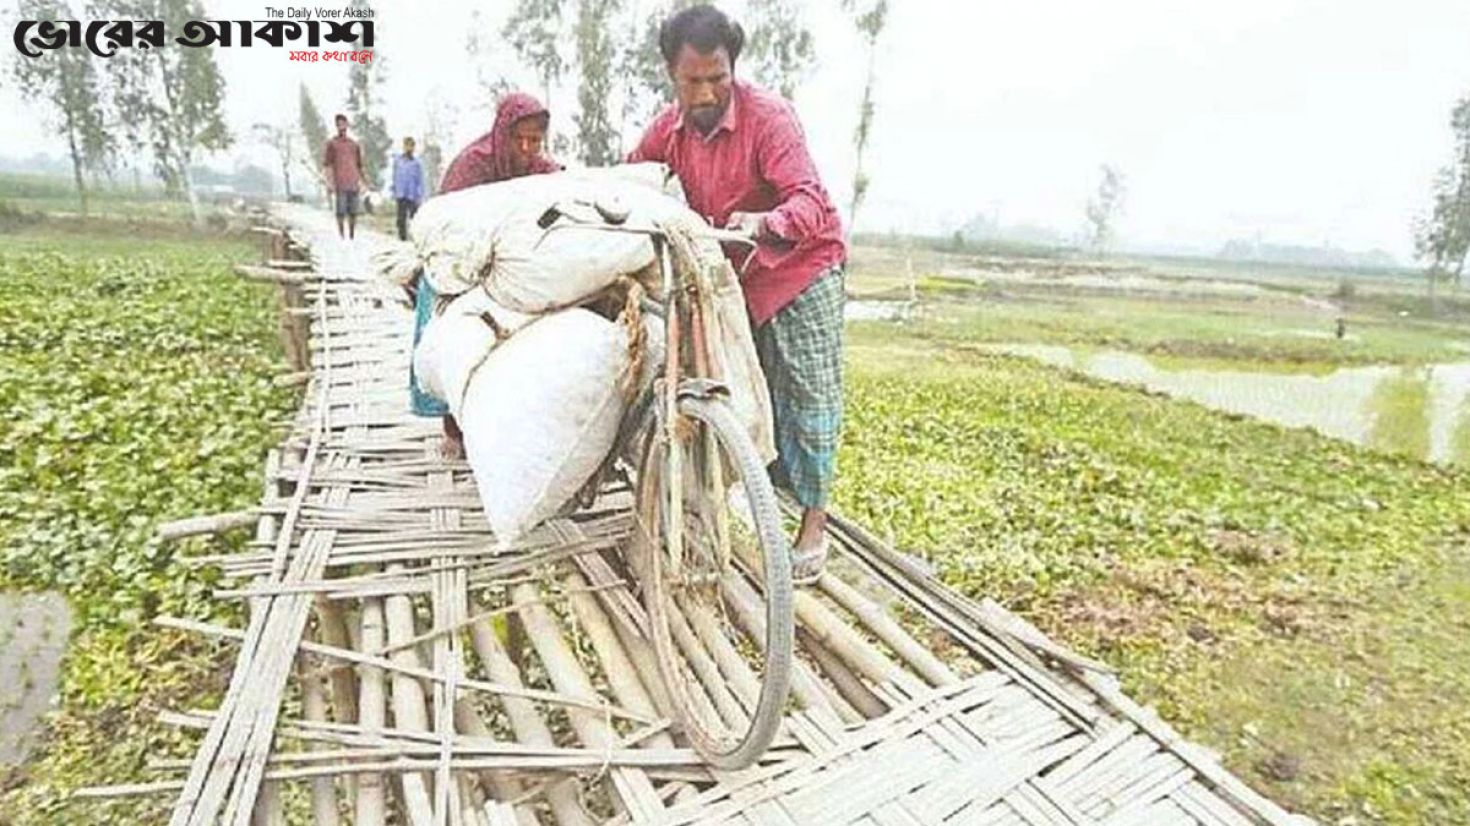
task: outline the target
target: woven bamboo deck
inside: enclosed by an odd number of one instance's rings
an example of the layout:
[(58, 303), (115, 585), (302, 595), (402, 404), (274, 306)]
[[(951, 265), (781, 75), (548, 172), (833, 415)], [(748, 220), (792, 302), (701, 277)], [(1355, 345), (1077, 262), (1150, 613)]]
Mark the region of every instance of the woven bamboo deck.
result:
[[(759, 765), (737, 773), (706, 769), (670, 727), (637, 604), (606, 562), (630, 527), (626, 493), (610, 489), (590, 511), (549, 523), (511, 551), (495, 551), (467, 466), (438, 457), (438, 421), (414, 418), (406, 408), (411, 314), (368, 275), (373, 233), (340, 244), (326, 214), (288, 207), (276, 213), (294, 243), (279, 243), (270, 258), (301, 257), (244, 273), (283, 284), (285, 332), (310, 330), (305, 401), (291, 436), (271, 455), (255, 541), (248, 553), (198, 561), (219, 566), (231, 580), (219, 598), (249, 600), (249, 625), (242, 629), (163, 621), (240, 645), (232, 680), (219, 709), (166, 714), (169, 723), (198, 729), (202, 738), (194, 760), (169, 766), (174, 780), (95, 792), (172, 794), (174, 824), (285, 823), (284, 812), (310, 808), (315, 824), (465, 824), (720, 823), (924, 825), (931, 824), (1200, 824), (1207, 826), (1309, 823), (1261, 797), (1122, 693), (1106, 671), (1050, 642), (1023, 621), (991, 603), (977, 603), (945, 588), (913, 562), (841, 518), (831, 524), (836, 556), (820, 584), (798, 594), (798, 663), (792, 708), (776, 745)], [(755, 692), (725, 639), (691, 616), (681, 635), (711, 702), (748, 707)]]

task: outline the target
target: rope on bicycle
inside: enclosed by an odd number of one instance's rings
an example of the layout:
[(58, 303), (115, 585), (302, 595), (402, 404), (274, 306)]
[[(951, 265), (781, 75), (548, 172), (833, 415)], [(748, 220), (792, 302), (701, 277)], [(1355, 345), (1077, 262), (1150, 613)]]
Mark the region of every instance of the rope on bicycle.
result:
[(631, 403), (641, 390), (640, 381), (643, 371), (647, 348), (647, 333), (643, 320), (641, 301), (645, 293), (643, 286), (636, 279), (626, 276), (620, 276), (617, 283), (625, 291), (624, 306), (618, 318), (627, 333), (628, 363), (618, 385), (625, 401)]

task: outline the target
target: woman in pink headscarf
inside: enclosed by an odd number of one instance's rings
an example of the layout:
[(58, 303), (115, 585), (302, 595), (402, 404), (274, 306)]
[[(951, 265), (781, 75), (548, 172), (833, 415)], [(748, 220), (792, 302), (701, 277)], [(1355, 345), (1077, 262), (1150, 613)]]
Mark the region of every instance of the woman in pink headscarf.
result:
[[(528, 175), (559, 171), (561, 167), (542, 153), (549, 120), (549, 112), (535, 97), (522, 93), (509, 93), (500, 101), (492, 129), (461, 151), (450, 164), (439, 187), (439, 192), (443, 193)], [(443, 451), (446, 458), (458, 459), (463, 457), (463, 439), (461, 431), (444, 402), (420, 391), (411, 366), (410, 383), (412, 409), (415, 414), (428, 417), (442, 417), (445, 437)], [(415, 327), (413, 341), (416, 347), (429, 320), (433, 317), (436, 294), (426, 280), (419, 278), (415, 280)]]
[(527, 175), (559, 171), (561, 167), (542, 153), (550, 113), (534, 96), (518, 92), (508, 94), (500, 101), (493, 128), (462, 150), (449, 166), (440, 187), (442, 193)]

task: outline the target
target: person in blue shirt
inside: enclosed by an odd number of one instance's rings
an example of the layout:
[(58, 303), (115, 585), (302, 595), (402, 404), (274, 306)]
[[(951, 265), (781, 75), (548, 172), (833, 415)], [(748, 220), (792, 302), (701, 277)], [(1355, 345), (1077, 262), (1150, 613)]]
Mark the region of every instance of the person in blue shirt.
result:
[(414, 215), (425, 194), (425, 179), (421, 161), (414, 156), (415, 142), (412, 137), (405, 137), (403, 143), (403, 153), (394, 159), (393, 176), (393, 195), (397, 204), (397, 229), (400, 240), (407, 240), (408, 236), (407, 232), (408, 222)]

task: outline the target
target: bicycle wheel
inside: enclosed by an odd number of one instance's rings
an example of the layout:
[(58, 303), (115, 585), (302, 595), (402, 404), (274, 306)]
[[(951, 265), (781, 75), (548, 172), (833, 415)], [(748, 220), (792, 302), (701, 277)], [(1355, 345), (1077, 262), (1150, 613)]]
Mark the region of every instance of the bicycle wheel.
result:
[[(693, 747), (710, 763), (725, 770), (747, 767), (764, 753), (778, 730), (789, 690), (793, 639), (792, 587), (789, 554), (775, 494), (756, 450), (727, 403), (720, 399), (686, 398), (679, 401), (682, 478), (678, 492), (671, 490), (666, 471), (669, 446), (660, 427), (650, 427), (643, 448), (635, 501), (634, 563), (656, 658), (676, 719)], [(677, 552), (669, 540), (674, 521), (682, 522)], [(680, 504), (678, 520), (669, 504), (676, 499)]]

